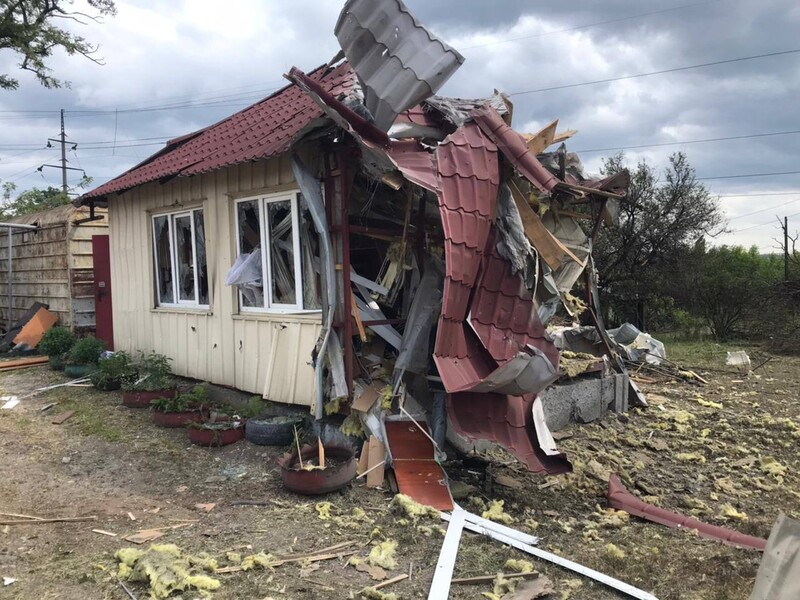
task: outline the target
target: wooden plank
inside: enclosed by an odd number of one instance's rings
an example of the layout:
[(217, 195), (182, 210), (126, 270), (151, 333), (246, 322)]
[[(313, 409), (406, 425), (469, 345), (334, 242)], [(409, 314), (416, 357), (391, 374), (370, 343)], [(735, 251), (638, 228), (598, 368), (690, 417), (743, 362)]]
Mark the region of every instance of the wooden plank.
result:
[(578, 258), (545, 227), (540, 217), (530, 206), (522, 193), (513, 181), (509, 185), (515, 203), (519, 211), (526, 237), (541, 255), (543, 259), (551, 269), (556, 270), (560, 267), (564, 257), (568, 256), (577, 263), (582, 264)]
[(41, 340), (45, 332), (55, 325), (58, 319), (57, 315), (44, 308), (40, 308), (26, 324), (22, 328), (13, 341), (15, 344), (24, 343), (31, 348), (35, 348)]
[(383, 386), (377, 382), (373, 382), (352, 404), (352, 409), (362, 412), (368, 412), (380, 395)]
[(0, 521), (0, 525), (26, 525), (31, 524), (33, 525), (65, 522), (66, 523), (78, 522), (95, 521), (97, 520), (97, 516), (89, 516), (85, 517), (58, 518), (44, 519), (31, 519), (7, 521)]
[(367, 476), (367, 487), (381, 487), (384, 480), (384, 470), (383, 465), (377, 466), (385, 460), (385, 451), (384, 444), (375, 436), (371, 436), (369, 441), (368, 454), (368, 471), (372, 469)]
[(572, 137), (577, 134), (577, 130), (565, 130), (558, 133), (553, 137), (551, 144), (560, 143)]
[(370, 587), (377, 590), (399, 582), (409, 578), (409, 574), (405, 573), (380, 583), (375, 585)]
[(352, 312), (355, 318), (356, 323), (360, 339), (364, 344), (367, 340), (365, 329), (361, 317), (360, 313), (356, 305), (354, 292), (350, 289), (351, 300)]
[(359, 475), (365, 473), (368, 467), (369, 443), (368, 441), (365, 441), (362, 446), (362, 448), (357, 466), (357, 472)]
[(41, 365), (48, 363), (48, 357), (44, 356), (40, 356), (36, 357), (33, 357), (0, 362), (0, 370), (10, 370), (16, 368)]
[[(492, 575), (476, 576), (474, 577), (453, 579), (451, 583), (454, 585), (478, 585), (486, 583), (491, 583), (497, 577), (497, 573)], [(527, 573), (505, 573), (500, 576), (504, 579), (509, 579), (516, 578), (528, 580), (529, 579), (535, 579), (540, 576), (539, 572), (534, 571)]]
[(558, 119), (556, 119), (535, 134), (524, 136), (529, 151), (536, 155), (542, 153), (546, 148), (552, 144), (555, 136), (558, 122)]
[(54, 416), (51, 422), (54, 424), (58, 425), (62, 424), (69, 419), (75, 414), (75, 411), (67, 411)]

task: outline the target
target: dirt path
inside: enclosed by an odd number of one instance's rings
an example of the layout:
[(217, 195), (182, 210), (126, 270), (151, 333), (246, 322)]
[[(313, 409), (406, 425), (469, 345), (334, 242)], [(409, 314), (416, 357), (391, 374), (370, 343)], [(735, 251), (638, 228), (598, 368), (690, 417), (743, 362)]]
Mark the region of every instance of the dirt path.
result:
[[(0, 591), (0, 597), (31, 600), (127, 598), (115, 580), (114, 552), (130, 545), (121, 538), (138, 530), (190, 523), (166, 532), (159, 542), (175, 543), (188, 552), (207, 552), (227, 565), (226, 552), (288, 554), (313, 550), (354, 539), (362, 556), (369, 551), (370, 534), (398, 541), (398, 567), (390, 576), (413, 569), (412, 578), (386, 589), (401, 598), (425, 598), (442, 539), (439, 532), (402, 523), (386, 510), (392, 495), (357, 487), (327, 497), (335, 520), (320, 519), (315, 501), (283, 492), (275, 462), (281, 450), (241, 443), (214, 451), (191, 446), (184, 431), (158, 429), (150, 423), (148, 411), (122, 408), (118, 393), (99, 393), (90, 388), (60, 388), (0, 413), (0, 511), (49, 517), (97, 515), (97, 522), (0, 527), (0, 575), (18, 580)], [(621, 472), (640, 493), (663, 506), (754, 535), (767, 536), (779, 510), (800, 518), (798, 443), (800, 439), (800, 359), (775, 359), (751, 379), (716, 373), (704, 388), (678, 384), (645, 386), (652, 408), (570, 430), (560, 444), (577, 467), (570, 476), (544, 479), (526, 474), (513, 464), (492, 471), (518, 480), (522, 490), (496, 485), (487, 492), (482, 463), (448, 465), (452, 477), (475, 488), (461, 503), (473, 510), (489, 500), (502, 498), (517, 527), (543, 537), (541, 546), (653, 592), (660, 599), (744, 600), (748, 597), (760, 557), (756, 552), (737, 549), (634, 519), (627, 521), (604, 514), (605, 477), (609, 471)], [(347, 557), (321, 563), (313, 573), (297, 564), (218, 576), (222, 583), (215, 599), (262, 599), (349, 598), (371, 582), (370, 576), (346, 565)], [(465, 533), (456, 563), (457, 576), (481, 575), (501, 571), (507, 559), (526, 557), (489, 540)], [(620, 597), (586, 580), (535, 560), (536, 568), (554, 579), (558, 598), (603, 600)], [(1, 395), (24, 393), (44, 383), (65, 380), (42, 367), (0, 375)], [(477, 598), (492, 586), (453, 589), (452, 598)], [(76, 414), (62, 425), (50, 424), (55, 413), (75, 409)], [(231, 506), (236, 499), (269, 500), (265, 507)], [(199, 503), (217, 504), (208, 514), (194, 507)], [(132, 587), (140, 600), (149, 596), (138, 583)], [(92, 533), (92, 528), (115, 532), (118, 538)], [(44, 414), (38, 410), (51, 401), (60, 404)], [(365, 510), (365, 517), (351, 517), (354, 506)]]

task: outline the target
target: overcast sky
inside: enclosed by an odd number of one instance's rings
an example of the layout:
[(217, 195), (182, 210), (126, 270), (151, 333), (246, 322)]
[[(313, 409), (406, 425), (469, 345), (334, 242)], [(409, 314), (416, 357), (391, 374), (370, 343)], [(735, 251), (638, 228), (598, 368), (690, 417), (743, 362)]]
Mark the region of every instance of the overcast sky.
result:
[[(558, 117), (561, 128), (579, 130), (567, 147), (580, 152), (587, 169), (597, 172), (603, 156), (623, 147), (631, 164), (643, 159), (662, 170), (670, 153), (683, 150), (710, 191), (719, 196), (733, 232), (719, 237), (717, 243), (755, 244), (765, 252), (774, 246), (775, 215), (789, 215), (791, 230), (800, 230), (800, 174), (752, 177), (756, 174), (800, 171), (800, 52), (602, 83), (544, 91), (536, 90), (800, 49), (800, 4), (794, 0), (736, 0), (644, 2), (640, 0), (575, 0), (563, 3), (526, 0), (406, 0), (415, 15), (465, 56), (467, 61), (439, 93), (464, 97), (489, 96), (495, 88), (513, 94), (515, 130), (533, 132)], [(67, 154), (71, 166), (84, 169), (99, 185), (156, 151), (164, 140), (204, 127), (260, 99), (285, 83), (281, 76), (293, 65), (308, 70), (329, 60), (339, 49), (332, 30), (343, 2), (335, 0), (182, 0), (117, 0), (118, 16), (75, 30), (99, 44), (105, 67), (79, 57), (55, 56), (51, 62), (57, 76), (71, 81), (71, 89), (47, 90), (15, 67), (18, 57), (0, 51), (0, 72), (19, 77), (21, 84), (17, 91), (0, 91), (0, 180), (16, 182), (20, 189), (61, 184), (58, 169), (35, 170), (43, 163), (57, 164), (58, 149), (45, 149), (47, 138), (59, 135), (59, 109), (65, 108), (68, 140), (79, 145)], [(742, 139), (687, 143), (736, 136), (758, 136)]]

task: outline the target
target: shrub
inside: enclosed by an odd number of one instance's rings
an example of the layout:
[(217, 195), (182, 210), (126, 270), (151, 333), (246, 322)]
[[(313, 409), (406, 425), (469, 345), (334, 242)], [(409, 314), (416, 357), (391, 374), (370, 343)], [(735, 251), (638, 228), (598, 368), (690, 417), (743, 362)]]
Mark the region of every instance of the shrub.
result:
[(92, 383), (97, 387), (104, 387), (116, 382), (124, 383), (135, 381), (138, 374), (135, 368), (131, 363), (130, 355), (122, 351), (119, 351), (106, 358), (100, 358), (98, 365), (98, 369), (90, 375)]
[(69, 364), (78, 365), (94, 365), (98, 364), (101, 354), (106, 348), (106, 342), (93, 336), (88, 336), (77, 341), (69, 351), (67, 359)]
[(166, 413), (176, 413), (185, 412), (197, 409), (205, 403), (207, 399), (207, 392), (205, 386), (201, 385), (197, 385), (189, 392), (182, 393), (170, 398), (157, 398), (150, 403), (155, 410)]
[(38, 345), (38, 350), (47, 356), (60, 357), (71, 350), (76, 341), (75, 335), (68, 329), (64, 327), (58, 326), (46, 331)]
[(169, 358), (164, 355), (156, 353), (145, 354), (140, 351), (137, 359), (134, 365), (138, 376), (135, 380), (124, 382), (124, 389), (127, 391), (156, 391), (174, 388), (175, 384), (169, 364)]

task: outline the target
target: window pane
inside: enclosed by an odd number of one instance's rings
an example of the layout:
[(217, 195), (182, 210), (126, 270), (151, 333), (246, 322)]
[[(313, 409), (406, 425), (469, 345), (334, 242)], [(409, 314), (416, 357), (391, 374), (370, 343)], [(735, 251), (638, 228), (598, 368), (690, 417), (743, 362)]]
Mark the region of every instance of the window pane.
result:
[(196, 301), (195, 295), (194, 262), (192, 237), (191, 218), (189, 214), (184, 216), (174, 217), (173, 223), (175, 242), (175, 250), (177, 269), (178, 297), (180, 301)]
[(172, 264), (170, 256), (170, 244), (168, 220), (168, 216), (158, 216), (153, 219), (154, 226), (155, 254), (155, 261), (157, 288), (157, 296), (159, 304), (170, 303), (174, 303), (173, 290), (173, 281)]
[(195, 231), (195, 243), (197, 262), (197, 268), (198, 286), (199, 294), (198, 303), (202, 305), (209, 305), (209, 295), (207, 269), (207, 260), (204, 229), (204, 218), (202, 210), (197, 210), (193, 212)]
[(321, 299), (321, 289), (319, 247), (319, 239), (306, 202), (301, 194), (299, 200), (299, 218), (303, 299), (303, 309), (318, 309), (322, 308)]
[(292, 220), (291, 202), (287, 200), (267, 203), (267, 210), (271, 260), (271, 289), (272, 293), (271, 302), (275, 304), (296, 304)]
[(250, 255), (246, 262), (242, 262), (242, 270), (241, 283), (237, 284), (241, 293), (242, 306), (249, 307), (264, 307), (263, 280), (263, 273), (261, 259), (261, 233), (259, 201), (246, 201), (237, 204), (239, 247), (240, 255)]

